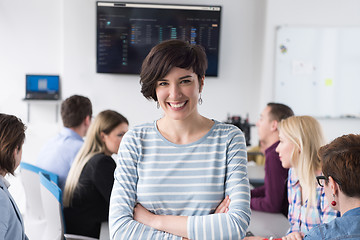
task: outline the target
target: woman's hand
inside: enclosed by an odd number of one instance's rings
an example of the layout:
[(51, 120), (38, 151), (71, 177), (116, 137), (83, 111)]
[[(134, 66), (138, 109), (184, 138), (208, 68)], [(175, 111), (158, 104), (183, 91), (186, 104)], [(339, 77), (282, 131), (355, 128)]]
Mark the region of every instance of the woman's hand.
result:
[[(145, 208), (140, 204), (139, 203), (135, 205), (134, 211), (134, 215), (133, 217), (136, 221), (151, 227), (155, 228), (154, 224), (153, 224), (156, 217), (156, 215), (152, 213)], [(152, 224), (154, 225), (151, 225)]]
[(263, 237), (253, 236), (248, 236), (250, 237), (246, 237), (242, 240), (263, 240), (264, 238)]
[(226, 196), (224, 200), (219, 204), (214, 213), (216, 214), (219, 213), (227, 213), (229, 209), (230, 201), (230, 200), (229, 196)]
[(282, 238), (282, 240), (302, 240), (304, 237), (304, 233), (300, 232), (293, 232), (289, 234)]

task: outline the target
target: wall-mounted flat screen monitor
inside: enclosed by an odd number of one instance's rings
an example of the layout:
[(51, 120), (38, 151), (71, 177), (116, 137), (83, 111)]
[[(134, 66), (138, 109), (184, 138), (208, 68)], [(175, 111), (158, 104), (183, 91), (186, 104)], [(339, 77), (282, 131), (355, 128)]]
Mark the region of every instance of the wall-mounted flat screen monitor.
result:
[(207, 76), (218, 76), (220, 28), (221, 6), (176, 5), (166, 4), (132, 3), (116, 2), (107, 2), (97, 1), (97, 73), (112, 73), (139, 74), (142, 62), (153, 46), (165, 40), (172, 39), (180, 39), (188, 41), (192, 44), (198, 44), (204, 47), (208, 58), (208, 69), (206, 73)]

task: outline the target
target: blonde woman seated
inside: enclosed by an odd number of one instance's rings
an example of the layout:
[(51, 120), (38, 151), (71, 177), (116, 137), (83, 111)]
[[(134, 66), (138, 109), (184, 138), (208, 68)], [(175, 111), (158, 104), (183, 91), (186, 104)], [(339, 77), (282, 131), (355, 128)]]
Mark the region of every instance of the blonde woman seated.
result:
[(77, 155), (71, 168), (66, 181), (63, 200), (66, 230), (67, 233), (99, 238), (101, 223), (108, 220), (109, 206), (110, 197), (114, 179), (114, 171), (116, 167), (115, 161), (112, 159), (111, 155), (117, 152), (123, 136), (128, 131), (128, 122), (126, 118), (117, 112), (110, 110), (100, 112), (92, 122), (86, 137), (84, 144)]
[[(288, 217), (290, 224), (290, 228), (286, 236), (281, 239), (286, 240), (300, 240), (314, 227), (322, 223), (328, 222), (336, 218), (339, 213), (331, 208), (325, 196), (324, 189), (317, 184), (316, 177), (321, 175), (321, 164), (317, 155), (318, 149), (325, 143), (321, 127), (317, 120), (309, 116), (293, 116), (281, 121), (279, 127), (278, 126), (280, 142), (276, 149), (279, 154), (280, 159), (284, 168), (289, 168), (288, 187), (288, 198), (289, 204)], [(248, 237), (249, 240), (264, 239), (261, 237)]]
[(338, 212), (332, 209), (325, 196), (324, 189), (317, 184), (315, 177), (321, 175), (321, 164), (317, 154), (318, 150), (325, 142), (321, 127), (317, 120), (309, 116), (293, 116), (281, 121), (279, 131), (280, 142), (276, 150), (279, 154), (283, 167), (289, 168), (288, 191), (289, 208), (288, 217), (290, 224), (288, 235), (283, 238), (287, 240), (291, 239), (302, 239), (308, 231), (319, 224), (328, 222), (334, 219), (338, 216)]

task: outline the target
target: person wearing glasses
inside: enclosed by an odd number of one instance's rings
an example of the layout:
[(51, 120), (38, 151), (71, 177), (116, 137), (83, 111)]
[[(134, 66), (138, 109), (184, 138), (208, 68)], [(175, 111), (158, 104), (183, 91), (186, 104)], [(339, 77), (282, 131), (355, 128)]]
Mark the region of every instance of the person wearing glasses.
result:
[(318, 183), (324, 190), (326, 197), (331, 204), (331, 207), (341, 213), (341, 217), (337, 218), (331, 222), (315, 227), (306, 235), (304, 239), (309, 240), (313, 240), (324, 239), (328, 240), (335, 239), (360, 239), (360, 183), (359, 179), (360, 167), (360, 135), (350, 134), (337, 138), (330, 143), (320, 148), (319, 152), (319, 156), (322, 162), (322, 168), (323, 176), (317, 176)]
[(283, 168), (289, 168), (288, 191), (289, 208), (288, 217), (290, 224), (290, 228), (287, 235), (282, 239), (289, 240), (295, 240), (302, 239), (307, 232), (311, 229), (319, 224), (329, 222), (337, 217), (338, 213), (331, 208), (325, 196), (324, 189), (317, 184), (315, 177), (321, 175), (321, 163), (317, 155), (317, 151), (325, 142), (320, 124), (317, 120), (310, 116), (293, 116), (280, 121), (279, 132), (280, 142), (276, 150), (279, 154)]
[(63, 200), (66, 232), (70, 234), (77, 234), (95, 238), (99, 238), (101, 223), (108, 220), (109, 207), (110, 197), (114, 180), (114, 172), (116, 164), (111, 155), (117, 152), (123, 136), (128, 131), (128, 121), (124, 116), (117, 112), (112, 110), (106, 110), (99, 113), (92, 122), (83, 145), (76, 157), (71, 167), (66, 181)]

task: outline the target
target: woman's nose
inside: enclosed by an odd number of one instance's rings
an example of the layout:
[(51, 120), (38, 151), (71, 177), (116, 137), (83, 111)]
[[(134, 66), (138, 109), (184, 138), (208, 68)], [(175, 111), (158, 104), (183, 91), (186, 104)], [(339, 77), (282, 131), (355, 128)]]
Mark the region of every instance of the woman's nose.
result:
[(178, 97), (182, 95), (181, 92), (181, 88), (176, 84), (175, 84), (171, 86), (170, 91), (170, 96), (174, 98)]

